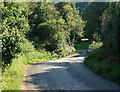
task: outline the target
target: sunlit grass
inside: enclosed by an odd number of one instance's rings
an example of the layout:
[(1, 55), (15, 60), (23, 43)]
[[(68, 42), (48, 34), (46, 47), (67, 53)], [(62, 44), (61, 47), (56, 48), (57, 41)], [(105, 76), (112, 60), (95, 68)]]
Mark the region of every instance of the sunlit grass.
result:
[[(30, 64), (31, 64), (41, 61), (53, 59), (57, 59), (56, 58), (52, 58), (51, 55), (44, 51), (41, 51), (44, 53), (41, 53), (35, 50), (33, 46), (31, 45), (33, 44), (28, 44), (30, 45), (26, 44), (30, 42), (26, 41), (27, 42), (21, 45), (23, 50), (18, 56), (18, 57), (12, 60), (12, 62), (11, 66), (6, 67), (6, 69), (5, 69), (3, 74), (2, 75), (2, 90), (22, 90), (22, 85), (23, 81), (26, 68), (27, 65)], [(26, 45), (28, 46), (25, 46)], [(26, 49), (28, 50), (25, 50)]]
[[(23, 53), (21, 56), (21, 54), (17, 57), (19, 58), (13, 59), (13, 62), (11, 66), (7, 69), (5, 71), (3, 74), (3, 78), (2, 82), (3, 80), (2, 85), (3, 85), (2, 89), (5, 90), (21, 90), (21, 86), (23, 81), (26, 68), (26, 65), (35, 63), (41, 61), (46, 60), (50, 60), (50, 58), (41, 58), (43, 59), (39, 58), (40, 53), (38, 54), (39, 53), (34, 53), (34, 55), (31, 51), (31, 53), (28, 54), (28, 53), (24, 55)], [(55, 59), (54, 57), (53, 59)]]

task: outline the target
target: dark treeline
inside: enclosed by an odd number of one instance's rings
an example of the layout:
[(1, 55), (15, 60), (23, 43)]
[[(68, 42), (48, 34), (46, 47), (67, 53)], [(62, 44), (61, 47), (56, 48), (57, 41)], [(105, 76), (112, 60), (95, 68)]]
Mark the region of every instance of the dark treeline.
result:
[[(118, 36), (119, 32), (119, 19), (120, 21), (119, 13), (120, 9), (119, 11), (120, 6), (119, 5), (119, 1), (118, 3), (112, 2), (114, 3), (102, 2), (91, 2), (93, 3), (88, 3), (86, 6), (86, 3), (79, 3), (78, 2), (77, 7), (81, 8), (79, 7), (83, 6), (81, 7), (85, 6), (84, 7), (81, 12), (82, 19), (86, 21), (86, 25), (84, 29), (85, 33), (84, 32), (84, 36), (90, 39), (90, 41), (92, 41), (99, 42), (99, 41), (103, 42), (103, 46), (101, 46), (107, 50), (110, 50), (112, 52), (117, 52), (118, 55), (118, 44), (119, 40)], [(114, 54), (115, 56), (115, 53)]]
[(101, 21), (100, 16), (102, 16), (102, 13), (106, 10), (104, 9), (108, 8), (108, 3), (102, 2), (97, 3), (99, 2), (97, 2), (93, 2), (95, 3), (88, 3), (88, 4), (83, 10), (81, 13), (82, 16), (85, 21), (87, 21), (85, 29), (85, 36), (89, 38), (91, 40), (96, 40), (93, 38), (93, 34), (97, 33), (100, 34), (101, 32), (101, 25), (102, 19)]
[(98, 45), (94, 43), (102, 42), (102, 46), (98, 49), (94, 51), (89, 55), (86, 57), (85, 64), (95, 72), (108, 79), (113, 81), (117, 83), (120, 83), (120, 74), (118, 71), (120, 66), (119, 57), (120, 56), (119, 49), (119, 42), (120, 24), (120, 2), (114, 2), (110, 3), (102, 2), (100, 3), (96, 2), (97, 3), (93, 2), (94, 3), (89, 3), (82, 9), (81, 14), (81, 15), (86, 22), (87, 22), (84, 31), (85, 29), (85, 37), (88, 37), (91, 41), (95, 41), (92, 44), (92, 46), (97, 48)]
[(30, 39), (38, 42), (39, 41), (38, 45), (36, 47), (40, 48), (39, 47), (39, 45), (49, 51), (54, 51), (58, 54), (62, 55), (62, 51), (63, 52), (69, 53), (69, 50), (73, 48), (70, 47), (73, 47), (76, 39), (82, 37), (83, 35), (83, 29), (85, 25), (84, 21), (82, 19), (79, 15), (79, 12), (76, 8), (74, 3), (65, 3), (62, 2), (58, 3), (36, 3), (32, 14), (30, 14), (28, 18), (30, 22), (29, 23), (32, 29), (29, 33), (29, 36), (27, 36), (32, 38)]

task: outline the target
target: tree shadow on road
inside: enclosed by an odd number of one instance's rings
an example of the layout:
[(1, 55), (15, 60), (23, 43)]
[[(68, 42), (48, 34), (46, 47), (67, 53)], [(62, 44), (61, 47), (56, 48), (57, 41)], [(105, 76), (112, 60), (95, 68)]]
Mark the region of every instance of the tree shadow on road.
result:
[[(29, 74), (31, 75), (26, 76), (26, 81), (25, 79), (24, 83), (27, 88), (30, 88), (32, 83), (32, 85), (35, 85), (35, 89), (48, 90), (56, 90), (54, 89), (61, 90), (67, 90), (74, 89), (74, 90), (80, 87), (80, 85), (75, 84), (71, 86), (67, 86), (71, 84), (70, 79), (68, 82), (67, 80), (68, 74), (65, 74), (69, 71), (67, 71), (69, 67), (70, 69), (71, 64), (72, 64), (74, 63), (66, 62), (47, 62), (45, 63), (40, 63), (34, 64), (35, 66), (38, 65), (48, 65), (45, 67), (51, 67), (47, 69), (46, 69), (43, 71), (39, 73), (33, 74)], [(80, 62), (76, 62), (73, 64), (81, 64)], [(63, 75), (58, 74), (60, 73), (62, 74), (63, 72)], [(64, 81), (63, 79), (64, 77)]]
[[(92, 71), (85, 67), (83, 63), (81, 62), (63, 62), (52, 62), (46, 61), (44, 62), (40, 62), (33, 64), (32, 65), (32, 66), (28, 68), (29, 72), (30, 72), (30, 68), (33, 71), (36, 66), (40, 66), (38, 68), (38, 70), (42, 70), (40, 72), (34, 73), (28, 73), (26, 77), (25, 78), (26, 80), (24, 81), (25, 87), (29, 90), (42, 90), (39, 92), (46, 92), (48, 90), (52, 90), (54, 92), (53, 90), (59, 90), (59, 91), (60, 92), (74, 92), (74, 90), (80, 90), (78, 89), (84, 90), (88, 90), (83, 88), (84, 84), (89, 86), (90, 88), (94, 88), (94, 90), (105, 90), (105, 89), (109, 90), (109, 88), (106, 88), (102, 82), (96, 81), (95, 78), (97, 77), (102, 80), (105, 81), (104, 79), (103, 79), (99, 76), (93, 73)], [(80, 55), (74, 55), (69, 58), (79, 57), (83, 57)], [(79, 82), (76, 82), (74, 83), (73, 79), (77, 79), (75, 80)], [(92, 85), (89, 85), (90, 83)], [(59, 92), (57, 91), (55, 91), (55, 92)], [(40, 68), (41, 67), (43, 68)], [(36, 69), (35, 70), (36, 72)], [(69, 80), (70, 79), (72, 80)]]

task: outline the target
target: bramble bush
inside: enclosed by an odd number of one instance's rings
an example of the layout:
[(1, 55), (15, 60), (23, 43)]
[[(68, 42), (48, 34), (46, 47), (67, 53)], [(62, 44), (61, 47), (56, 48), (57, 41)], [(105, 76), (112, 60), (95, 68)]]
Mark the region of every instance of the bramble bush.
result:
[(16, 29), (13, 29), (14, 31), (10, 33), (6, 31), (6, 32), (3, 33), (2, 42), (2, 65), (5, 66), (8, 64), (11, 64), (12, 61), (11, 60), (16, 57), (17, 54), (20, 53), (21, 49), (19, 46), (19, 44), (21, 40), (20, 41), (20, 37), (17, 32), (18, 31), (15, 32)]
[(1, 5), (2, 21), (1, 31), (2, 33), (2, 64), (4, 69), (7, 65), (12, 63), (12, 59), (13, 59), (18, 56), (16, 55), (21, 52), (21, 49), (19, 44), (21, 41), (21, 37), (24, 37), (25, 35), (29, 30), (28, 20), (27, 18), (28, 10), (26, 8), (22, 8), (24, 7), (22, 6), (27, 7), (26, 5), (27, 5), (26, 3), (12, 2), (2, 2), (0, 5)]

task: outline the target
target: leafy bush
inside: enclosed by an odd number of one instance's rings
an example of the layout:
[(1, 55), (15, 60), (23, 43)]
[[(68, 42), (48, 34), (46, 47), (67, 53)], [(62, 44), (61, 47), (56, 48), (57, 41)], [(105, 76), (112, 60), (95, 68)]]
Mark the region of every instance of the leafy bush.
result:
[[(27, 20), (28, 9), (25, 8), (26, 6), (27, 8), (26, 3), (12, 2), (2, 2), (1, 5), (1, 11), (3, 16), (2, 17), (2, 25), (1, 27), (3, 35), (1, 36), (3, 36), (2, 41), (2, 60), (3, 68), (7, 65), (12, 63), (12, 59), (16, 57), (18, 53), (22, 52), (21, 51), (21, 47), (20, 49), (19, 43), (21, 42), (21, 36), (24, 37), (25, 35), (29, 30), (28, 19)], [(24, 9), (23, 7), (24, 6)]]
[(71, 54), (76, 51), (74, 47), (72, 46), (67, 45), (63, 48), (58, 49), (55, 51), (58, 55), (58, 57), (63, 57)]
[(92, 44), (89, 45), (90, 48), (91, 46), (93, 50), (95, 50), (101, 47), (102, 46), (102, 42), (97, 42), (93, 41)]
[(29, 41), (23, 37), (22, 40), (22, 42), (20, 44), (20, 48), (22, 49), (22, 53), (26, 53), (35, 51), (34, 47), (30, 41)]
[(11, 65), (6, 67), (2, 75), (2, 90), (22, 90), (22, 88), (21, 87), (24, 76), (25, 71), (26, 67), (26, 65), (35, 63), (41, 61), (47, 60), (56, 59), (56, 55), (53, 56), (55, 56), (54, 59), (50, 52), (46, 52), (45, 50), (40, 50), (38, 53), (38, 51), (34, 49), (34, 47), (31, 42), (24, 38), (22, 39), (25, 40), (20, 43), (20, 48), (22, 49), (20, 53), (19, 53), (17, 58), (11, 60), (12, 64)]
[(9, 32), (5, 32), (3, 33), (2, 44), (2, 57), (3, 63), (2, 61), (3, 66), (8, 65), (6, 64), (11, 64), (12, 61), (11, 60), (16, 57), (16, 54), (20, 53), (21, 50), (19, 46), (20, 40), (20, 36), (16, 33), (18, 32), (14, 32), (8, 33)]
[(52, 58), (58, 58), (58, 54), (54, 52), (51, 52)]

